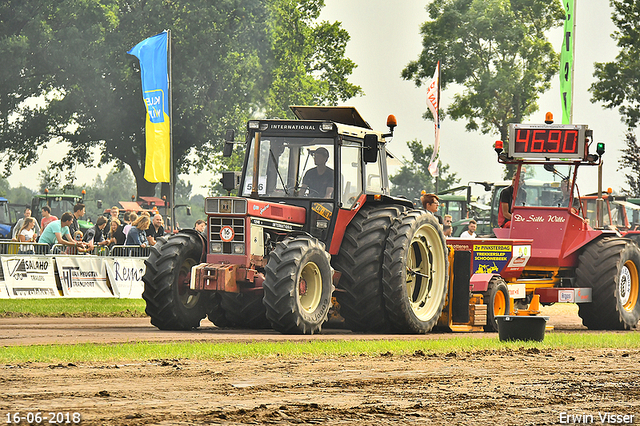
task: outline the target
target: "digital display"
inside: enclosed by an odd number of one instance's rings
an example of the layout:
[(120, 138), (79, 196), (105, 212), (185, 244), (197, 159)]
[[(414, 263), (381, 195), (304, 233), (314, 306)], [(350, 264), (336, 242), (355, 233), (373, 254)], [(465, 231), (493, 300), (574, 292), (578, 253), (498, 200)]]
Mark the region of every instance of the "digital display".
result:
[(509, 141), (509, 156), (519, 158), (539, 158), (562, 159), (583, 159), (585, 151), (585, 131), (588, 126), (582, 125), (510, 124), (509, 132), (510, 136)]

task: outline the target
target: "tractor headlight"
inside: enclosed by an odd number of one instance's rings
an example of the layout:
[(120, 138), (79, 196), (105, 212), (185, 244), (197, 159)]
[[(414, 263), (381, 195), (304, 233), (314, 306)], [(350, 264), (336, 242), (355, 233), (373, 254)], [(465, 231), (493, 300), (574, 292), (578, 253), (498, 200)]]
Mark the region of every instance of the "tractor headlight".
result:
[(244, 254), (244, 243), (233, 243), (232, 245), (234, 254)]
[(223, 246), (221, 242), (212, 242), (211, 245), (211, 253), (222, 253)]

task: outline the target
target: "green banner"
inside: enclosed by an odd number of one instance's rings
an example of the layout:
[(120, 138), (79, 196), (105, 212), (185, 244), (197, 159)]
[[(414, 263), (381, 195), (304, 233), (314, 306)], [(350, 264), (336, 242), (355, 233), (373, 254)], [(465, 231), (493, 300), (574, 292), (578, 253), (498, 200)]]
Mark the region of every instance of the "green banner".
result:
[(562, 124), (571, 124), (572, 92), (573, 56), (574, 34), (573, 35), (574, 23), (574, 0), (564, 0), (563, 2), (566, 14), (562, 47), (560, 57), (560, 86), (562, 109)]

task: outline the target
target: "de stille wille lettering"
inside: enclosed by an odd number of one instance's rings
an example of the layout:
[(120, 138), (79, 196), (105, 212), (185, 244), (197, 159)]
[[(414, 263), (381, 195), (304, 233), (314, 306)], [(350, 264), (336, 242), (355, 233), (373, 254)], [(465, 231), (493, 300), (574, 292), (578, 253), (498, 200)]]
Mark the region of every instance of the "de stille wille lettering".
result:
[(535, 222), (540, 223), (544, 222), (553, 223), (563, 223), (567, 220), (565, 217), (553, 215), (547, 215), (546, 220), (543, 215), (529, 215), (527, 218), (519, 214), (514, 214), (512, 219), (516, 222)]

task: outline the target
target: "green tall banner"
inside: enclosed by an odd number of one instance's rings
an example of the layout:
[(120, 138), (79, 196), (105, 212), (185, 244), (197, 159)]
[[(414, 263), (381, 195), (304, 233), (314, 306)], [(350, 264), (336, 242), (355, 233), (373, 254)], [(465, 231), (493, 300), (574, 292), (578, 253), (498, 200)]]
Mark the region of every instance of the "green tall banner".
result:
[(574, 25), (574, 0), (564, 0), (564, 6), (566, 14), (564, 26), (564, 34), (560, 58), (560, 85), (562, 109), (562, 124), (571, 124), (572, 114), (572, 83), (573, 73)]

